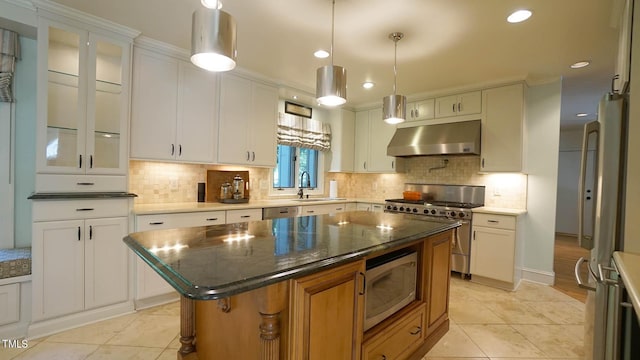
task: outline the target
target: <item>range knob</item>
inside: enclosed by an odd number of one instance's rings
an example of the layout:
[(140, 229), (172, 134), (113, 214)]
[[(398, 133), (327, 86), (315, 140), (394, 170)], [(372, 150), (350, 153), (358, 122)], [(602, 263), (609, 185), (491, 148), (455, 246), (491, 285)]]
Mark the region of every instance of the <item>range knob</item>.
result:
[(424, 211), (424, 214), (429, 214), (429, 210), (428, 209), (424, 209), (423, 213)]
[(418, 209), (417, 208), (413, 208), (412, 212), (413, 210), (413, 213), (417, 213), (418, 211)]
[(465, 217), (465, 213), (463, 212), (461, 212), (457, 215), (461, 218), (464, 218)]
[(398, 207), (397, 206), (393, 206), (393, 210), (396, 211), (398, 210)]
[(391, 205), (387, 205), (386, 208), (387, 210), (391, 210), (392, 208), (392, 206)]
[(404, 207), (401, 206), (399, 209), (399, 211), (404, 211)]
[(435, 215), (436, 214), (436, 210), (434, 209), (433, 209), (430, 211), (432, 215)]
[(406, 210), (406, 212), (411, 212), (411, 209), (407, 207)]
[(457, 215), (455, 211), (451, 211), (449, 215), (452, 217), (456, 217), (456, 215)]

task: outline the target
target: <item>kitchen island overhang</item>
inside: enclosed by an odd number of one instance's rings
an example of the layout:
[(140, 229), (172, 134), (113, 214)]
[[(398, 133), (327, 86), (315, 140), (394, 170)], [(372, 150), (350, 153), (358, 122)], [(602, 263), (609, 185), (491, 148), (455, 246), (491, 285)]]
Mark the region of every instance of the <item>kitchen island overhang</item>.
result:
[(123, 239), (127, 245), (181, 294), (181, 339), (182, 347), (178, 354), (186, 355), (194, 352), (194, 300), (219, 300), (218, 305), (224, 307), (230, 297), (256, 291), (279, 300), (263, 299), (260, 303), (262, 319), (260, 337), (279, 338), (263, 329), (263, 325), (280, 334), (279, 326), (273, 325), (274, 317), (287, 307), (287, 280), (300, 278), (358, 261), (375, 254), (410, 245), (435, 235), (455, 229), (461, 224), (455, 221), (435, 221), (413, 217), (409, 215), (365, 212), (357, 211), (336, 214), (267, 220), (244, 223), (150, 231), (131, 234)]

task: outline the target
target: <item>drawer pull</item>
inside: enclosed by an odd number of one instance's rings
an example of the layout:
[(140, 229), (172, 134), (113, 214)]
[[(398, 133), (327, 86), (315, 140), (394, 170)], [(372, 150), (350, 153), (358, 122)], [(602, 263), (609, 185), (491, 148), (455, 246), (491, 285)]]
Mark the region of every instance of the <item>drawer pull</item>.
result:
[(308, 210), (307, 213), (313, 213), (316, 211), (312, 210)]
[(381, 360), (387, 360), (387, 357), (384, 355), (382, 355)]
[(416, 335), (421, 333), (421, 327), (417, 326), (414, 330), (409, 333), (412, 335)]
[(241, 218), (249, 218), (252, 216), (248, 215), (242, 215)]
[(77, 185), (82, 186), (92, 186), (96, 184), (92, 182), (91, 182), (78, 182)]
[(92, 211), (95, 209), (93, 208), (78, 208), (75, 210), (79, 212), (84, 211)]
[(342, 211), (343, 209), (341, 206), (340, 208), (336, 208), (336, 211)]
[(279, 211), (280, 214), (287, 214), (290, 212), (287, 210), (283, 210), (285, 211)]
[(207, 218), (206, 221), (214, 221), (218, 220), (218, 218)]
[(161, 225), (165, 223), (161, 221), (160, 221), (158, 222), (149, 222), (149, 225)]
[(486, 222), (496, 224), (500, 222), (497, 220), (489, 220)]

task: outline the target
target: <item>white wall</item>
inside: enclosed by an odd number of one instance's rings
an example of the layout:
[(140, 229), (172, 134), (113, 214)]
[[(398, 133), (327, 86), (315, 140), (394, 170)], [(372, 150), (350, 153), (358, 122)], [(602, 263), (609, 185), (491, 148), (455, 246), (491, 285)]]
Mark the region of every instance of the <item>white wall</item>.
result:
[(14, 205), (15, 243), (15, 247), (22, 247), (31, 246), (31, 201), (26, 198), (35, 191), (35, 186), (36, 112), (36, 41), (25, 37), (20, 37), (22, 58), (16, 63), (15, 94), (16, 99), (15, 124), (16, 148), (15, 171), (15, 201)]
[(14, 196), (14, 184), (13, 159), (14, 146), (12, 112), (12, 103), (0, 102), (0, 248), (12, 248), (14, 244), (13, 210)]
[(550, 83), (529, 87), (527, 94), (526, 120), (528, 181), (527, 190), (527, 216), (524, 217), (523, 226), (525, 240), (524, 255), (523, 278), (544, 283), (552, 283), (554, 278), (553, 264), (555, 233), (555, 219), (559, 142), (560, 120), (561, 79)]

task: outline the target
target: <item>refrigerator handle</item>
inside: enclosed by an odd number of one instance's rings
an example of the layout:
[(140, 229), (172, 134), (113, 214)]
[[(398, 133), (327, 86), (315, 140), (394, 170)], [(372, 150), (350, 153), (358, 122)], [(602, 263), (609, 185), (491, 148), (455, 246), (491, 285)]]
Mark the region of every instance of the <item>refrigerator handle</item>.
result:
[(582, 264), (587, 263), (587, 268), (588, 266), (589, 260), (584, 258), (585, 257), (582, 257), (577, 260), (574, 270), (576, 281), (579, 287), (587, 290), (594, 291), (596, 290), (596, 288), (585, 284), (582, 279), (580, 275), (580, 268)]
[[(584, 219), (585, 203), (584, 196), (586, 183), (587, 159), (590, 134), (596, 134), (596, 137), (599, 137), (599, 121), (594, 121), (586, 124), (585, 123), (582, 147), (580, 172), (578, 188), (578, 241), (580, 246), (588, 250), (593, 249), (593, 241), (592, 236), (584, 235)], [(594, 198), (598, 195), (594, 193)]]

